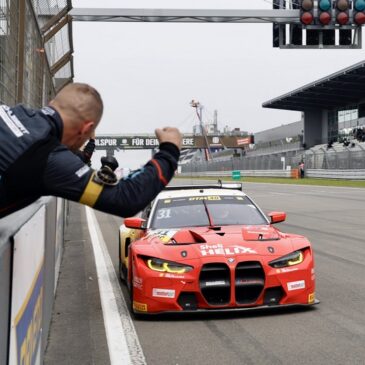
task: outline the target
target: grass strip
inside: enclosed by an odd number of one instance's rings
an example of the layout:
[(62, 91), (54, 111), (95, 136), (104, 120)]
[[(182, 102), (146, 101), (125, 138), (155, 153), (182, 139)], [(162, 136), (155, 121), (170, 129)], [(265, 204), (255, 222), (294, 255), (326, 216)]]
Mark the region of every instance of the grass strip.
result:
[[(238, 180), (226, 176), (221, 178), (222, 181), (237, 182), (244, 182), (267, 183), (287, 184), (304, 185), (331, 186), (344, 187), (365, 188), (365, 181), (363, 180), (322, 179), (318, 178), (309, 178), (295, 179), (291, 178), (269, 177), (242, 177)], [(174, 178), (183, 179), (187, 179), (210, 180), (217, 181), (219, 177), (207, 177), (177, 176)]]

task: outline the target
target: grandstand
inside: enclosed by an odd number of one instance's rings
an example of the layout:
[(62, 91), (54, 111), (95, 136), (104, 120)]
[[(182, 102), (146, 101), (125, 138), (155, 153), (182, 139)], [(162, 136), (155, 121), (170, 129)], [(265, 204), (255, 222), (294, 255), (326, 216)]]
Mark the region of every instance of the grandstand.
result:
[(197, 158), (185, 163), (183, 171), (196, 171), (204, 168), (218, 171), (236, 168), (240, 169), (259, 170), (293, 168), (297, 167), (300, 161), (304, 160), (307, 168), (320, 169), (365, 169), (365, 62), (364, 61), (325, 77), (286, 94), (263, 103), (263, 107), (290, 110), (302, 111), (302, 120), (263, 131), (254, 134), (255, 144), (242, 151), (231, 149), (212, 154), (212, 161), (207, 162)]

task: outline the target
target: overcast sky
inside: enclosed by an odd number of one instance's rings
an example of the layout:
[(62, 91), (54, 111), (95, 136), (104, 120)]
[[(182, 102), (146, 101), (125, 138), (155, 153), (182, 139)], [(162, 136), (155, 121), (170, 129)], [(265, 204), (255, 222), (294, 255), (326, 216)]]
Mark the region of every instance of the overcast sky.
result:
[[(262, 108), (262, 103), (358, 62), (364, 60), (364, 50), (280, 50), (272, 47), (272, 24), (266, 24), (119, 23), (73, 22), (75, 81), (86, 82), (94, 86), (101, 92), (105, 105), (103, 120), (97, 130), (97, 134), (142, 133), (153, 133), (155, 128), (168, 125), (178, 127), (184, 132), (192, 132), (192, 127), (197, 121), (189, 102), (193, 99), (199, 100), (204, 106), (204, 117), (212, 120), (214, 110), (218, 110), (218, 125), (221, 130), (226, 125), (250, 132), (257, 132), (299, 120), (301, 113)], [(272, 9), (272, 2), (267, 0), (72, 0), (73, 7), (148, 8), (266, 9)], [(122, 155), (124, 161), (119, 164), (137, 168), (149, 154), (128, 152)]]

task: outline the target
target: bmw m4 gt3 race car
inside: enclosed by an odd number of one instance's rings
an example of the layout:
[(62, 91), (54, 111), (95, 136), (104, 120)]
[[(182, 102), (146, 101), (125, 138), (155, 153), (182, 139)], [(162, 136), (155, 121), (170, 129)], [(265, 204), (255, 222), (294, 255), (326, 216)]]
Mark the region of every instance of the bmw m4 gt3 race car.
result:
[(157, 196), (152, 205), (144, 210), (140, 217), (126, 218), (119, 232), (120, 243), (119, 247), (120, 277), (128, 286), (130, 294), (132, 311), (136, 314), (155, 314), (165, 312), (220, 311), (316, 304), (314, 263), (311, 245), (307, 238), (299, 235), (283, 233), (272, 225), (284, 221), (287, 215), (282, 212), (271, 212), (267, 217), (249, 197), (241, 191), (241, 184), (219, 184), (208, 186), (192, 186), (168, 187)]

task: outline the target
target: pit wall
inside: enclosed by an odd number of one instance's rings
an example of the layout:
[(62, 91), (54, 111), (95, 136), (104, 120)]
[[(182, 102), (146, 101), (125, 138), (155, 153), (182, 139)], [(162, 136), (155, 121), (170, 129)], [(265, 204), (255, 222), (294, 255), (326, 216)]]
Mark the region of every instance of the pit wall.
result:
[(22, 210), (0, 220), (0, 326), (1, 330), (0, 339), (0, 364), (43, 364), (43, 357), (50, 325), (52, 311), (63, 247), (65, 214), (65, 201), (58, 198), (42, 198), (35, 203)]

